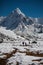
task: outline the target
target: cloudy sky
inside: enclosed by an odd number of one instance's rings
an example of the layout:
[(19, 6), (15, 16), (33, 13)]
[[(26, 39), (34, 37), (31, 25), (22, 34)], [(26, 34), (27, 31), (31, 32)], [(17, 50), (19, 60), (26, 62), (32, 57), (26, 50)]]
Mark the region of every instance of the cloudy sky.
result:
[(0, 0), (0, 16), (6, 16), (13, 10), (17, 8), (20, 8), (22, 12), (24, 12), (27, 16), (34, 17), (43, 17), (43, 0)]

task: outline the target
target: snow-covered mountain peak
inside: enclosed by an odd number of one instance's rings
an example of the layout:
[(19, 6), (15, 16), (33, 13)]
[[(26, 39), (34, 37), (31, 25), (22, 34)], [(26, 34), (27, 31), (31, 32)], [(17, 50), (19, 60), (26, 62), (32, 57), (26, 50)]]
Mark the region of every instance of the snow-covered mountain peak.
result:
[(15, 14), (18, 15), (23, 15), (21, 16), (25, 17), (25, 14), (21, 12), (22, 11), (18, 8), (17, 8), (13, 11), (12, 12), (15, 16)]
[[(27, 36), (28, 38), (28, 34), (29, 35), (33, 37), (35, 33), (36, 32), (40, 32), (38, 33), (43, 32), (42, 30), (43, 26), (38, 23), (42, 21), (43, 21), (43, 19), (34, 18), (30, 17), (28, 17), (23, 13), (22, 12), (19, 8), (17, 8), (11, 12), (0, 24), (0, 26), (5, 28), (5, 30), (6, 28), (9, 33), (8, 29), (9, 30), (10, 30), (17, 34), (21, 36), (24, 35), (22, 36)], [(1, 18), (3, 18), (2, 16)], [(7, 32), (6, 31), (6, 33), (7, 33)]]
[(15, 11), (19, 14), (21, 14), (22, 13), (20, 9), (18, 8), (16, 8)]
[[(33, 23), (33, 21), (29, 18), (26, 16), (25, 16), (24, 12), (23, 14), (19, 8), (16, 8), (15, 10), (11, 12), (1, 24), (1, 26), (3, 26), (7, 28), (8, 29), (15, 30), (17, 28), (18, 29), (20, 25), (20, 29), (23, 29), (28, 25), (34, 24)], [(22, 27), (23, 28), (21, 28), (21, 27)], [(22, 31), (23, 30), (21, 30), (21, 31)]]

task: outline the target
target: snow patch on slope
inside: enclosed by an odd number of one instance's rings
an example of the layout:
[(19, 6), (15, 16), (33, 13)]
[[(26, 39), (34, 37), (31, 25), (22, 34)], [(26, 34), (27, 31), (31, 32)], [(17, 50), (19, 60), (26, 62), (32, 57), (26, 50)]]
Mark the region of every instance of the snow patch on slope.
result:
[(9, 52), (13, 51), (13, 49), (12, 44), (8, 43), (4, 43), (0, 44), (0, 52), (3, 53), (11, 53)]
[(21, 12), (22, 11), (18, 8), (16, 9), (15, 9), (18, 14), (20, 15), (21, 13), (25, 18), (25, 14)]
[(17, 36), (14, 32), (10, 30), (6, 30), (4, 27), (0, 27), (0, 33), (1, 33), (12, 38), (15, 38), (16, 40)]

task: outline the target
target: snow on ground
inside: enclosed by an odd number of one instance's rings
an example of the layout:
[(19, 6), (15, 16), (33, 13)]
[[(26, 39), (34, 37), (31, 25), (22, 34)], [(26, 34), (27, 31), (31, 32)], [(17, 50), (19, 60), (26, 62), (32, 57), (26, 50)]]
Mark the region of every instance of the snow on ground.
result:
[(12, 44), (8, 43), (4, 43), (0, 44), (0, 53), (3, 53), (1, 54), (6, 53), (11, 53), (9, 52), (13, 51), (13, 49)]
[[(30, 55), (26, 55), (26, 52), (30, 51), (28, 52), (34, 52), (36, 55), (36, 51), (39, 51), (39, 55), (41, 52), (43, 55), (43, 40), (42, 42), (38, 40), (37, 43), (38, 44), (32, 43), (29, 44), (29, 41), (25, 40), (27, 41), (24, 41), (25, 42), (29, 45), (27, 46), (24, 45), (24, 47), (22, 43), (23, 41), (24, 40), (18, 41), (17, 39), (14, 44), (14, 42), (12, 43), (1, 43), (0, 46), (0, 60), (2, 58), (6, 58), (6, 54), (5, 56), (4, 53), (8, 53), (8, 54), (12, 52), (13, 50), (17, 49), (17, 51), (16, 52), (11, 54), (11, 56), (7, 58), (8, 63), (7, 61), (6, 65), (10, 65), (8, 64), (13, 65), (18, 65), (16, 64), (23, 65), (30, 65), (28, 64), (33, 65), (31, 64), (38, 65), (38, 64), (41, 65), (39, 64), (43, 62), (43, 57), (41, 57)], [(18, 42), (22, 42), (20, 43)], [(17, 42), (17, 43), (16, 44), (16, 42)], [(40, 43), (40, 44), (39, 45), (39, 43)], [(17, 44), (18, 44), (18, 45), (17, 46)], [(21, 44), (21, 45), (20, 46), (20, 44)], [(40, 50), (41, 50), (41, 51), (40, 52)], [(41, 59), (41, 60), (40, 61), (40, 59)], [(43, 65), (43, 64), (42, 63), (42, 65)]]
[(17, 37), (15, 33), (14, 32), (10, 30), (6, 30), (5, 28), (1, 27), (0, 28), (0, 32), (3, 34), (12, 38), (15, 38), (16, 40)]
[[(2, 37), (4, 38), (4, 42), (2, 42), (4, 43), (0, 42), (0, 65), (43, 65), (43, 33), (40, 34), (35, 32), (35, 28), (38, 33), (40, 31), (36, 28), (34, 26), (32, 18), (30, 18), (28, 19), (19, 9), (18, 7), (16, 10), (15, 8), (15, 12), (14, 10), (10, 15), (10, 16), (7, 17), (5, 21), (7, 21), (3, 23), (5, 23), (5, 26), (7, 26), (7, 30), (6, 27), (1, 27), (0, 25), (0, 37)], [(0, 23), (3, 22), (4, 18), (2, 16), (0, 19)], [(13, 32), (12, 30), (8, 30), (8, 28), (13, 29)], [(18, 36), (19, 33), (20, 36)], [(3, 37), (4, 35), (6, 37)], [(35, 40), (36, 41), (33, 40), (34, 38)], [(17, 20), (17, 24), (16, 22)], [(2, 32), (2, 36), (1, 34)], [(37, 20), (35, 22), (38, 20), (34, 19)], [(30, 25), (27, 25), (28, 24)], [(19, 26), (16, 26), (17, 25)], [(12, 40), (14, 41), (11, 41)], [(7, 41), (9, 42), (6, 42)]]
[(19, 64), (17, 65), (27, 65), (35, 63), (33, 64), (36, 65), (34, 64), (38, 65), (40, 63), (38, 62), (31, 61), (33, 60), (42, 58), (40, 57), (29, 56), (23, 53), (18, 53), (17, 51), (17, 53), (12, 56), (12, 57), (8, 59), (8, 63), (6, 64), (10, 65), (8, 64), (15, 65), (16, 65), (18, 61)]
[[(9, 61), (5, 64), (7, 65), (18, 65), (16, 64), (21, 65), (30, 65), (28, 64), (33, 65), (31, 64), (36, 65), (43, 65), (43, 64), (40, 63), (43, 63), (43, 37), (42, 39), (41, 35), (37, 35), (41, 38), (37, 38), (36, 42), (38, 43), (32, 43), (34, 40), (30, 38), (30, 40), (26, 40), (25, 38), (18, 36), (12, 31), (4, 29), (1, 27), (0, 28), (0, 32), (6, 35), (7, 36), (17, 39), (13, 41), (15, 42), (12, 42), (8, 43), (10, 42), (6, 43), (0, 43), (0, 60), (4, 59), (2, 58), (6, 58), (6, 60)], [(40, 55), (38, 56), (37, 52), (40, 54), (42, 54), (42, 56)], [(30, 55), (31, 51), (33, 53)], [(34, 55), (31, 55), (33, 54), (34, 52)], [(36, 53), (36, 57), (35, 55)], [(1, 60), (0, 62), (1, 64)], [(9, 34), (8, 35), (8, 33), (9, 33)], [(7, 53), (7, 54), (6, 55), (6, 53)], [(28, 53), (28, 54), (27, 55), (27, 53)], [(40, 61), (40, 59), (41, 59), (41, 60)], [(4, 61), (3, 60), (3, 62), (4, 62)], [(3, 65), (3, 64), (2, 63), (2, 65)]]

